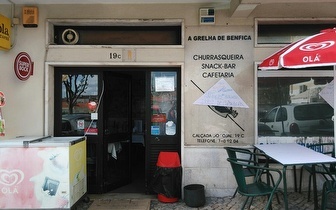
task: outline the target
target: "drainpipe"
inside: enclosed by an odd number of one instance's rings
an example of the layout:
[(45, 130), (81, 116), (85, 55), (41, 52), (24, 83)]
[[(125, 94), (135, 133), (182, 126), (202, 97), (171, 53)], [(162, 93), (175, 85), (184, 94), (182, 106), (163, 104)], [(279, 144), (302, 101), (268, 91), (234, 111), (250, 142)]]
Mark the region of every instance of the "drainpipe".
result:
[(17, 26), (19, 23), (19, 19), (14, 17), (15, 13), (15, 5), (11, 0), (7, 0), (11, 5), (11, 13), (10, 17), (12, 22), (11, 26), (13, 29), (12, 35), (13, 39), (12, 43), (11, 44), (11, 48), (9, 49), (13, 49), (16, 43), (17, 27)]

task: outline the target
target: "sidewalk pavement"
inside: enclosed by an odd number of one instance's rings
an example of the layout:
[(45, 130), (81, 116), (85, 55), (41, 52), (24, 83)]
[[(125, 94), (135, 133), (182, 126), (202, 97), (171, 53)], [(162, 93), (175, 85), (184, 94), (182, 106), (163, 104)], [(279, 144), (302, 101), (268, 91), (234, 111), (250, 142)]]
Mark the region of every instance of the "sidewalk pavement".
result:
[[(146, 200), (150, 199), (150, 208), (148, 205), (144, 205), (143, 208), (136, 208), (143, 210), (236, 210), (241, 209), (241, 206), (245, 200), (246, 197), (237, 194), (235, 198), (231, 198), (231, 196), (221, 197), (207, 197), (205, 205), (201, 207), (196, 208), (188, 207), (183, 200), (173, 203), (163, 203), (159, 201), (155, 195), (146, 195), (123, 194), (119, 193), (119, 194), (112, 193), (107, 195), (106, 194), (100, 195), (88, 195), (91, 201), (88, 203), (81, 200), (76, 206), (76, 210), (86, 210), (90, 208), (90, 210), (94, 210), (92, 203), (100, 199), (110, 199), (111, 203), (116, 199), (141, 199)], [(289, 206), (289, 210), (314, 210), (314, 205), (312, 197), (308, 203), (307, 198), (307, 192), (297, 193), (299, 192), (291, 192), (288, 194)], [(266, 201), (266, 197), (260, 197), (254, 199), (250, 210), (260, 210), (264, 208)], [(275, 197), (272, 203), (273, 210), (284, 210), (284, 205), (281, 193), (280, 195), (279, 193), (280, 203), (279, 205)], [(330, 198), (329, 200), (332, 205), (330, 209), (336, 209), (336, 194), (330, 194)], [(321, 192), (322, 191), (318, 192), (319, 197), (319, 207), (321, 204)]]
[[(245, 197), (237, 194), (235, 198), (228, 197), (224, 197), (220, 198), (214, 197), (206, 198), (206, 203), (203, 207), (195, 208), (188, 207), (183, 201), (173, 204), (165, 204), (155, 200), (152, 200), (151, 205), (151, 210), (189, 210), (193, 209), (206, 210), (239, 210), (247, 197)], [(305, 192), (303, 193), (289, 193), (288, 197), (289, 201), (289, 210), (313, 210), (314, 206), (313, 201), (307, 202), (307, 193)], [(266, 202), (267, 197), (260, 197), (254, 199), (251, 206), (250, 210), (260, 210), (264, 209)], [(281, 193), (280, 195), (279, 193), (280, 205), (275, 198), (272, 203), (273, 210), (280, 210), (284, 209), (284, 205)], [(247, 209), (249, 207), (244, 207)]]

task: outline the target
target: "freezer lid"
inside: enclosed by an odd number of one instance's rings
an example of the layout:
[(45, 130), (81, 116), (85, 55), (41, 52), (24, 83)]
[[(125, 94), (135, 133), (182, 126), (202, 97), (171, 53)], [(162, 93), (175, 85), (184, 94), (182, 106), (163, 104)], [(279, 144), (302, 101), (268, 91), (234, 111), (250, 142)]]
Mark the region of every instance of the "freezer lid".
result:
[(42, 137), (27, 141), (23, 141), (23, 147), (27, 148), (27, 146), (28, 148), (30, 144), (34, 143), (41, 142), (45, 139), (50, 138), (50, 136), (45, 136), (47, 137)]
[(31, 137), (27, 137), (23, 136), (25, 137), (20, 137), (12, 139), (4, 140), (0, 140), (0, 148), (5, 147), (52, 147), (69, 146), (73, 145), (82, 141), (86, 140), (86, 136), (68, 137), (53, 137), (49, 136)]
[(86, 140), (86, 136), (65, 136), (63, 137), (51, 137), (43, 139), (42, 140), (41, 142), (36, 142), (35, 144), (37, 145), (41, 143), (42, 144), (56, 144), (56, 145), (60, 144), (73, 145), (85, 140)]
[(19, 136), (19, 137), (11, 139), (4, 140), (0, 140), (0, 148), (5, 147), (24, 147), (24, 142), (28, 142), (33, 141), (37, 139), (44, 138), (40, 136), (28, 136), (30, 137), (23, 136)]
[(80, 142), (86, 140), (86, 137), (84, 136), (77, 136), (75, 137), (52, 137), (44, 138), (40, 141), (34, 141), (28, 145), (30, 146), (28, 147), (55, 147), (66, 146), (70, 146)]

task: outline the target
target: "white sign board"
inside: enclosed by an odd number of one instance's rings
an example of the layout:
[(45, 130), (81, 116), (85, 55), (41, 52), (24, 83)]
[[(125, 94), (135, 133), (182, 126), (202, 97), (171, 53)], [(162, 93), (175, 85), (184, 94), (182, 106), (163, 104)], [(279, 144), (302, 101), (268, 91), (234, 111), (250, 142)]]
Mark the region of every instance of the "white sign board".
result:
[(198, 99), (193, 104), (206, 105), (218, 106), (231, 107), (237, 107), (248, 108), (248, 106), (231, 87), (224, 79), (221, 79), (212, 87), (207, 91)]
[(253, 144), (255, 139), (254, 136), (254, 92), (253, 83), (254, 79), (253, 44), (253, 28), (248, 26), (196, 26), (186, 28), (185, 45), (185, 54), (184, 83), (184, 102), (188, 107), (185, 111), (185, 145), (210, 146), (240, 145)]

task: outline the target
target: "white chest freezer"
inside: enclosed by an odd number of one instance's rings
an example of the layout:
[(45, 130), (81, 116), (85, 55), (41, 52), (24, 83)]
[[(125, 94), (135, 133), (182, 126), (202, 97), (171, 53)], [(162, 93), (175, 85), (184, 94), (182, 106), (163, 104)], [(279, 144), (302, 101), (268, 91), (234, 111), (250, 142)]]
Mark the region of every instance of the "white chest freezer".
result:
[(0, 141), (0, 209), (69, 209), (81, 198), (86, 194), (87, 188), (86, 161), (86, 137), (22, 137), (13, 139)]

